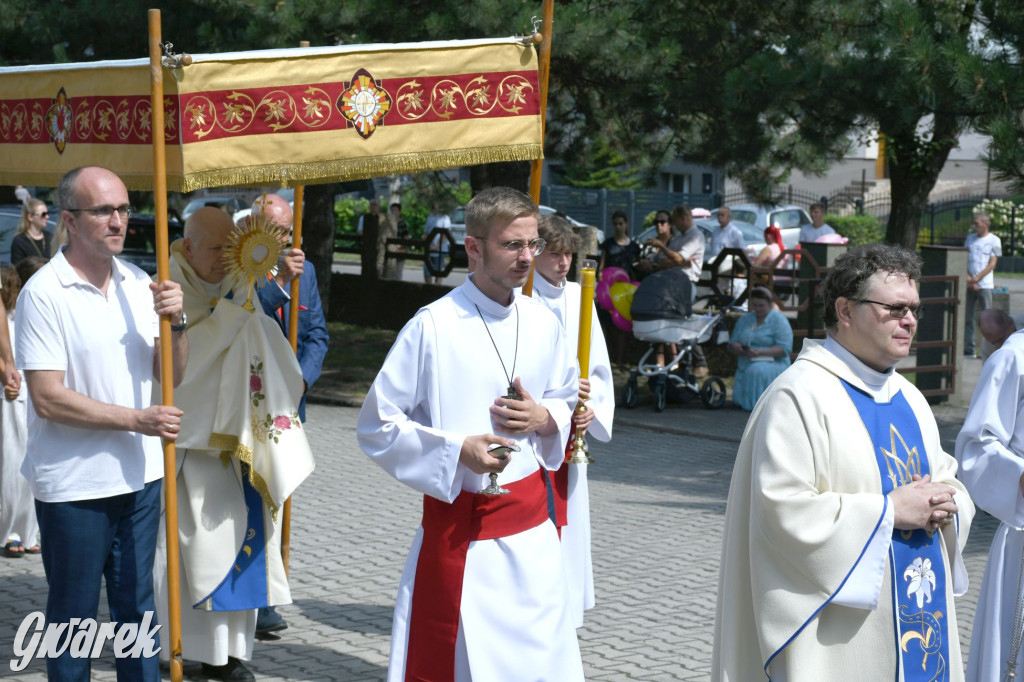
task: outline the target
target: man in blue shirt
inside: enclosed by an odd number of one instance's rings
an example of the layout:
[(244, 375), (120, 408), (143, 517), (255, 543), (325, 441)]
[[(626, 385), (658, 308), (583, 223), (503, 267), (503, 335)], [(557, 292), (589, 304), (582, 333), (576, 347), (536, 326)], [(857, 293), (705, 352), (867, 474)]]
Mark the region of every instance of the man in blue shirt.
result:
[[(259, 297), (265, 312), (278, 321), (284, 334), (288, 334), (291, 282), (299, 276), (299, 311), (296, 355), (302, 371), (304, 386), (304, 393), (298, 409), (300, 419), (305, 422), (306, 393), (319, 377), (328, 346), (329, 338), (314, 268), (305, 266), (305, 257), (302, 249), (293, 247), (284, 250), (273, 282), (259, 289)], [(293, 212), (288, 202), (278, 195), (268, 194), (257, 199), (253, 205), (253, 215), (260, 214), (284, 229), (290, 241), (293, 230)], [(256, 632), (258, 637), (287, 628), (287, 623), (273, 607), (259, 609)]]

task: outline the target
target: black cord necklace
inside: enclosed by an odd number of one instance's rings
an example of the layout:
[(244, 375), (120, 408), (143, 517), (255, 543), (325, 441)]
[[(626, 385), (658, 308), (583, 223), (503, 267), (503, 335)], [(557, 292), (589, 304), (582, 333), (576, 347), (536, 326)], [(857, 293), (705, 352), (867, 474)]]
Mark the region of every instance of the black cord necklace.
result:
[(515, 310), (516, 314), (516, 341), (511, 376), (507, 371), (502, 357), (487, 323), (478, 305), (474, 304), (478, 312), (480, 318), (491, 341), (501, 364), (503, 372), (508, 380), (508, 390), (505, 398), (517, 400), (522, 400), (522, 396), (514, 389), (513, 382), (518, 353), (519, 327), (519, 321), (518, 306)]

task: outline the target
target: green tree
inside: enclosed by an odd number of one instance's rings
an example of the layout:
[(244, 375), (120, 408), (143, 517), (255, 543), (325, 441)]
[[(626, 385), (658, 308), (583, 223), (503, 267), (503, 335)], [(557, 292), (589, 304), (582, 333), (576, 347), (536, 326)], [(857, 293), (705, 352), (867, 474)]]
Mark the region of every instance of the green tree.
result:
[[(993, 133), (992, 168), (1024, 179), (1024, 87), (1020, 58), (1024, 44), (1024, 5), (1003, 0), (932, 0), (925, 2), (850, 0), (718, 0), (667, 0), (658, 4), (643, 0), (564, 0), (556, 5), (545, 154), (569, 160), (574, 182), (621, 181), (608, 171), (605, 154), (622, 156), (622, 166), (648, 177), (675, 153), (721, 166), (759, 196), (768, 199), (792, 168), (821, 173), (855, 139), (885, 134), (893, 203), (885, 239), (912, 247), (929, 191), (960, 134), (971, 127)], [(164, 12), (164, 36), (180, 50), (202, 52), (287, 46), (305, 39), (316, 45), (395, 42), (495, 36), (530, 31), (530, 17), (540, 15), (540, 1), (475, 0), (472, 6), (416, 0), (350, 0), (340, 5), (332, 0), (183, 0)], [(98, 0), (8, 0), (0, 17), (0, 64), (136, 57), (146, 54), (145, 7), (139, 0), (124, 0), (115, 12)], [(525, 185), (525, 164), (494, 164), (472, 169), (475, 189), (498, 183)]]
[(622, 170), (628, 167), (625, 156), (617, 150), (604, 138), (599, 138), (587, 146), (581, 156), (574, 158), (572, 163), (567, 165), (567, 170), (564, 179), (566, 183), (574, 187), (604, 189), (642, 189), (646, 184), (635, 170)]
[(992, 0), (987, 0), (982, 3), (985, 15), (989, 18), (986, 39), (982, 44), (988, 55), (999, 58), (991, 59), (993, 70), (1001, 71), (989, 85), (996, 92), (998, 100), (1003, 106), (983, 118), (978, 127), (993, 137), (987, 156), (987, 160), (996, 178), (1010, 183), (1016, 192), (1024, 193), (1024, 116), (1021, 102), (1024, 98), (1024, 82), (1021, 59), (1024, 49), (1024, 5), (1017, 3), (996, 3)]
[(641, 61), (642, 70), (629, 69), (630, 79), (616, 78), (613, 90), (602, 93), (606, 107), (614, 101), (621, 107), (647, 101), (647, 107), (638, 107), (642, 130), (671, 129), (676, 150), (721, 165), (764, 194), (792, 168), (816, 171), (840, 153), (851, 137), (878, 131), (886, 136), (892, 192), (892, 208), (885, 240), (914, 248), (922, 211), (941, 168), (962, 132), (1003, 110), (1024, 109), (1024, 95), (1007, 85), (1009, 72), (1019, 73), (1018, 52), (989, 37), (990, 26), (1003, 21), (1006, 33), (1024, 33), (1019, 10), (1007, 3), (942, 0), (920, 3), (855, 0), (781, 0), (771, 3), (729, 0), (711, 4), (696, 0), (661, 3), (632, 3), (631, 23), (654, 29), (634, 32), (618, 51), (658, 57)]

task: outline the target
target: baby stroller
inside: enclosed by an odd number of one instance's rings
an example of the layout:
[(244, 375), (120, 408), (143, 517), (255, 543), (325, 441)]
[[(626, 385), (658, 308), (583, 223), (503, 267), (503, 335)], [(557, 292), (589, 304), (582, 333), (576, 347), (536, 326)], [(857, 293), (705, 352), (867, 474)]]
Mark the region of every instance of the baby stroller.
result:
[[(638, 379), (641, 375), (647, 377), (655, 399), (655, 407), (658, 412), (664, 410), (668, 399), (685, 403), (698, 394), (706, 408), (717, 409), (724, 404), (726, 396), (725, 384), (719, 377), (710, 376), (700, 386), (692, 372), (693, 352), (695, 345), (708, 342), (719, 332), (724, 333), (723, 319), (731, 301), (723, 302), (713, 295), (698, 298), (718, 304), (717, 311), (699, 315), (692, 314), (691, 298), (693, 284), (682, 269), (673, 268), (656, 272), (644, 279), (636, 290), (630, 310), (633, 323), (633, 334), (639, 340), (652, 342), (635, 369), (631, 369), (626, 386), (623, 402), (627, 408), (634, 408), (639, 402)], [(677, 355), (660, 366), (655, 362), (656, 344), (672, 344), (677, 344)]]

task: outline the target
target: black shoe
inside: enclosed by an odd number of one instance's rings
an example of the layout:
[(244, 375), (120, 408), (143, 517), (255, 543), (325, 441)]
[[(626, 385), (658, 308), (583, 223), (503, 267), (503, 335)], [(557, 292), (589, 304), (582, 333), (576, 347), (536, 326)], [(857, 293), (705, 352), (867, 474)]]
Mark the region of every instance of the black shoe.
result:
[(286, 629), (288, 626), (285, 620), (281, 615), (277, 613), (275, 607), (264, 607), (258, 609), (256, 627), (255, 631), (257, 635), (264, 635)]
[(232, 682), (255, 682), (255, 676), (239, 659), (232, 657), (228, 657), (228, 664), (217, 666), (205, 663), (202, 664), (202, 672), (209, 679), (224, 680)]

